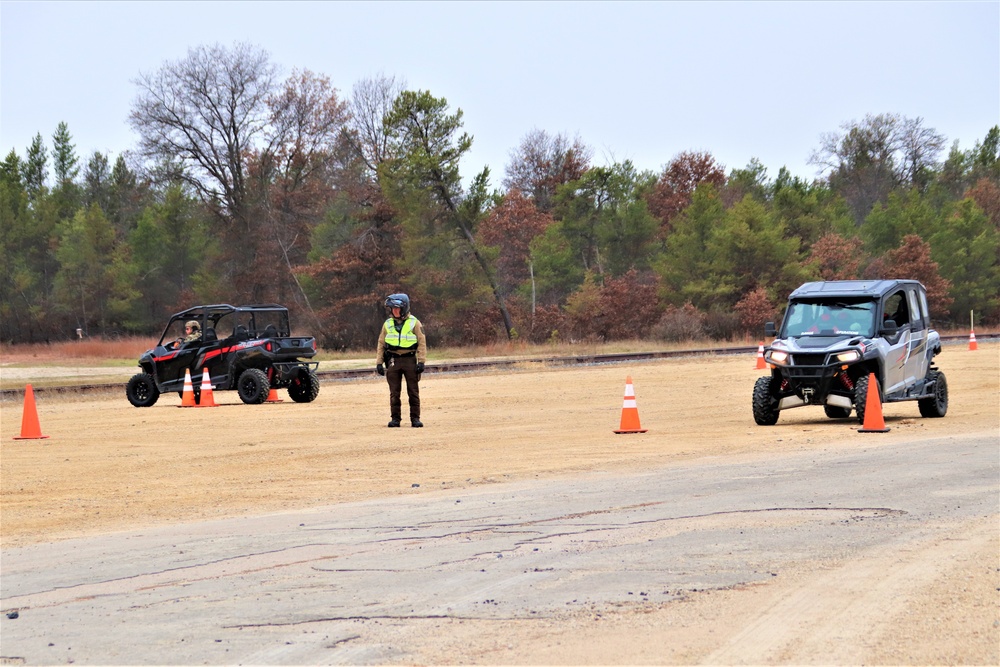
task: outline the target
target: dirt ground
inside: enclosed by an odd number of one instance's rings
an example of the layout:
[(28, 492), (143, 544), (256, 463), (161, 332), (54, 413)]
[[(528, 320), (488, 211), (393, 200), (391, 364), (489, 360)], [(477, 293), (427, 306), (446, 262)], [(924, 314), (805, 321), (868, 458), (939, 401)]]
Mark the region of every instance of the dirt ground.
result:
[[(914, 402), (887, 404), (883, 410), (889, 434), (859, 434), (855, 423), (828, 420), (817, 407), (785, 411), (774, 428), (754, 425), (749, 397), (757, 371), (752, 356), (706, 357), (573, 368), (517, 368), (479, 374), (426, 374), (421, 386), (424, 428), (387, 431), (388, 391), (382, 378), (324, 383), (315, 403), (244, 406), (233, 392), (216, 392), (217, 408), (180, 409), (177, 395), (163, 396), (152, 409), (130, 407), (122, 389), (84, 396), (42, 392), (35, 395), (44, 440), (17, 440), (23, 412), (21, 399), (0, 402), (0, 538), (3, 548), (166, 524), (310, 507), (357, 500), (601, 470), (630, 471), (700, 459), (862, 448), (962, 433), (996, 433), (1000, 453), (1000, 343), (980, 343), (978, 352), (948, 345), (937, 361), (949, 380), (950, 406), (945, 419), (922, 419)], [(1000, 505), (996, 516), (932, 534), (914, 551), (876, 553), (864, 561), (804, 568), (765, 585), (699, 592), (683, 600), (650, 607), (603, 610), (600, 625), (585, 612), (539, 622), (491, 624), (487, 633), (477, 622), (446, 622), (420, 651), (425, 663), (528, 664), (1000, 664)], [(626, 377), (632, 377), (645, 435), (616, 436)], [(3, 378), (28, 376), (24, 369), (2, 368)], [(769, 648), (779, 644), (793, 647), (776, 656)]]

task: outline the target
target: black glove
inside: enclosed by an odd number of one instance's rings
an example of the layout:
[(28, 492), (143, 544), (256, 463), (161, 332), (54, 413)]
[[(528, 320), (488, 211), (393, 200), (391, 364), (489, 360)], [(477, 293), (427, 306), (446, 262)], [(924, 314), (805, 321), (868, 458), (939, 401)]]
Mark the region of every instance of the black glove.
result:
[(416, 367), (416, 371), (418, 375), (422, 373), (424, 370), (425, 365), (424, 362), (417, 362)]
[(377, 364), (376, 369), (377, 374), (381, 376), (385, 376), (385, 369), (383, 365), (384, 364)]

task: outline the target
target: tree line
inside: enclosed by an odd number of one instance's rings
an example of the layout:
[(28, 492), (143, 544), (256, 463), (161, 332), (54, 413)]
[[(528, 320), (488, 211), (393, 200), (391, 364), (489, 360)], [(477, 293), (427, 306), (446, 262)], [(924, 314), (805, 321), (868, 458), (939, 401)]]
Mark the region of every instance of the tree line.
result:
[(408, 292), (433, 344), (468, 345), (503, 340), (553, 341), (759, 337), (764, 321), (779, 319), (787, 293), (804, 281), (880, 277), (919, 278), (926, 286), (937, 325), (963, 326), (972, 310), (984, 326), (1000, 324), (1000, 125), (984, 129), (983, 139), (965, 151), (919, 119), (888, 113), (870, 114), (823, 135), (810, 159), (821, 175), (808, 183), (783, 168), (772, 178), (758, 159), (728, 172), (708, 152), (686, 151), (671, 157), (660, 172), (638, 170), (629, 160), (598, 166), (584, 140), (533, 129), (512, 149), (498, 188), (487, 168), (468, 177), (459, 168), (474, 139), (463, 131), (463, 112), (429, 91), (409, 90), (403, 81), (383, 75), (358, 81), (346, 97), (324, 76), (303, 69), (281, 79), (268, 53), (250, 44), (200, 46), (152, 73), (140, 73), (128, 121), (140, 140), (127, 154), (78, 156), (68, 125), (60, 123), (47, 146), (40, 132), (21, 156), (13, 148), (0, 165), (0, 338), (12, 342), (44, 341), (84, 335), (158, 334), (168, 314), (202, 303), (280, 303), (290, 306), (298, 329), (315, 335), (327, 350), (373, 347), (387, 293)]

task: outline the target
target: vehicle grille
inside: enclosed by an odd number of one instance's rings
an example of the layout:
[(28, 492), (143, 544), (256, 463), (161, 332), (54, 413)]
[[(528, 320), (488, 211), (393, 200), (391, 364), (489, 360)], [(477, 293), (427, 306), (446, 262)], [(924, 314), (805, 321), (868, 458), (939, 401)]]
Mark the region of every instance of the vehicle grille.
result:
[(793, 365), (798, 366), (823, 366), (826, 356), (825, 354), (793, 354), (792, 359)]
[(792, 364), (786, 368), (787, 374), (803, 386), (812, 386), (817, 387), (826, 377), (827, 369), (824, 365), (826, 354), (794, 354), (792, 357)]

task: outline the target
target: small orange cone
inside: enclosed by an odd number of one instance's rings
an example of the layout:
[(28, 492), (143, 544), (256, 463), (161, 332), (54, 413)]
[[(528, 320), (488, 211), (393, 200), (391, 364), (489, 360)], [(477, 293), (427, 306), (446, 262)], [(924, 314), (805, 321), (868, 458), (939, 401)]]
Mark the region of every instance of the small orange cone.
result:
[(969, 348), (970, 351), (974, 351), (978, 349), (978, 346), (976, 340), (974, 331), (970, 331)]
[(219, 407), (214, 401), (210, 375), (206, 366), (203, 370), (203, 374), (202, 383), (200, 389), (200, 395), (198, 407)]
[(186, 369), (185, 374), (185, 379), (182, 396), (182, 403), (179, 407), (197, 407), (197, 405), (193, 390), (193, 385), (189, 369)]
[(768, 367), (764, 357), (764, 345), (762, 341), (758, 348), (756, 363), (756, 370), (764, 369)]
[(888, 432), (890, 429), (886, 427), (883, 417), (879, 392), (878, 381), (874, 373), (871, 373), (869, 379), (863, 427), (857, 431), (862, 433), (877, 432)]
[(264, 400), (267, 403), (276, 403), (283, 402), (283, 399), (279, 399), (276, 388), (272, 387), (269, 392), (268, 398)]
[(46, 439), (50, 437), (41, 433), (40, 425), (38, 417), (32, 384), (26, 385), (21, 431), (20, 436), (15, 436), (13, 440), (36, 439)]
[(636, 433), (644, 433), (648, 431), (641, 428), (632, 380), (632, 377), (627, 376), (620, 425), (620, 429), (613, 432), (617, 434)]

